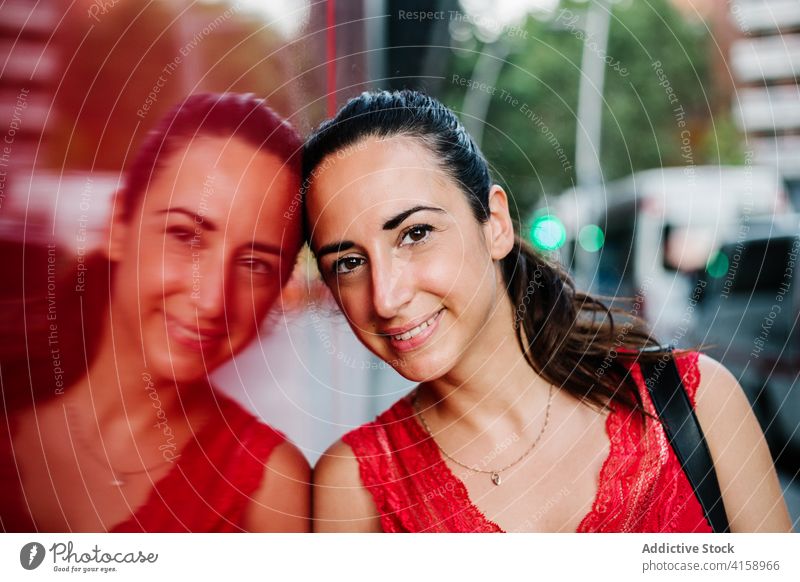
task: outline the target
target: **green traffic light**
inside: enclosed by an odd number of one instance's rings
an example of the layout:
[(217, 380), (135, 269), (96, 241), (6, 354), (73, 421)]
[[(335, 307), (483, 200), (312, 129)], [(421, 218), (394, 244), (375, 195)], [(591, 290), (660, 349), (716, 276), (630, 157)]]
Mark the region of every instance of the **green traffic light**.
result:
[(596, 252), (600, 250), (604, 243), (604, 234), (602, 230), (598, 225), (590, 224), (585, 226), (579, 231), (578, 240), (581, 247), (588, 252)]
[(729, 265), (728, 257), (723, 253), (718, 251), (711, 256), (708, 261), (706, 266), (706, 270), (711, 277), (718, 278), (725, 276), (728, 271)]
[(543, 250), (550, 251), (559, 249), (566, 242), (566, 230), (562, 222), (556, 216), (550, 215), (543, 215), (533, 220), (530, 229), (530, 240), (535, 247)]

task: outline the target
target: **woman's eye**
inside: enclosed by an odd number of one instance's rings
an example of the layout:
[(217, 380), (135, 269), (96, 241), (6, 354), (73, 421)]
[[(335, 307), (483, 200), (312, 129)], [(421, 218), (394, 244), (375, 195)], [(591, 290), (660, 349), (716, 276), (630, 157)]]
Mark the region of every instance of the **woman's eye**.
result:
[(412, 245), (420, 243), (427, 239), (430, 232), (434, 230), (432, 226), (428, 225), (414, 225), (404, 232), (401, 242), (402, 245)]
[(274, 270), (272, 265), (265, 261), (255, 258), (244, 258), (239, 263), (253, 273), (258, 274), (271, 274)]
[(167, 229), (167, 233), (170, 237), (179, 242), (189, 244), (196, 245), (200, 243), (199, 237), (195, 240), (195, 234), (192, 229), (182, 226), (173, 226), (168, 228)]
[(332, 271), (337, 274), (347, 274), (352, 272), (365, 262), (363, 258), (353, 256), (349, 256), (336, 260), (332, 266)]

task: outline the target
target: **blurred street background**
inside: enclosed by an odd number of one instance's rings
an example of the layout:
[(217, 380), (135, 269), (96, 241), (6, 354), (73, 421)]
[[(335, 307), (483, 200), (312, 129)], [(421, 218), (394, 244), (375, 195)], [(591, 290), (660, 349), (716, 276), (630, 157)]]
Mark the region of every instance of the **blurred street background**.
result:
[[(58, 242), (60, 266), (72, 268), (101, 245), (110, 202), (132, 153), (162, 114), (188, 94), (203, 91), (255, 92), (305, 134), (351, 97), (367, 89), (417, 88), (427, 91), (455, 110), (483, 149), (496, 179), (511, 195), (520, 229), (538, 249), (567, 265), (580, 286), (651, 322), (661, 342), (683, 347), (702, 345), (738, 377), (765, 431), (797, 530), (800, 523), (800, 330), (800, 0), (322, 0), (203, 0), (6, 0), (0, 4), (0, 246), (3, 265), (0, 303), (23, 294), (25, 278), (44, 277), (45, 262), (34, 249)], [(296, 441), (312, 462), (341, 434), (372, 418), (410, 389), (412, 385), (362, 348), (317, 281), (312, 258), (304, 253), (280, 311), (270, 316), (258, 341), (215, 375), (218, 385)]]

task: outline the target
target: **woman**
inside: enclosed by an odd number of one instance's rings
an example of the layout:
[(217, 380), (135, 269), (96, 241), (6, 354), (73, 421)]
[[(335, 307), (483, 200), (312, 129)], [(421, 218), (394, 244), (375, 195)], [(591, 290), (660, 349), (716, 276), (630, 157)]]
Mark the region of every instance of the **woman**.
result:
[[(598, 301), (576, 292), (566, 273), (522, 243), (514, 232), (506, 192), (491, 181), (485, 159), (453, 113), (435, 100), (414, 91), (366, 93), (354, 99), (307, 140), (304, 161), (304, 186), (307, 232), (322, 275), (360, 341), (418, 387), (372, 422), (347, 434), (327, 451), (315, 469), (315, 529), (319, 531), (711, 531), (657, 419), (635, 360), (655, 361), (662, 352), (637, 353), (654, 343), (641, 323), (630, 319), (621, 327)], [(677, 364), (709, 443), (732, 531), (789, 531), (790, 524), (765, 441), (736, 380), (718, 363), (694, 351), (679, 354)]]
[[(87, 368), (74, 372), (82, 358), (59, 355), (59, 368), (73, 374), (65, 388), (17, 385), (16, 395), (31, 391), (33, 402), (13, 408), (2, 465), (6, 486), (1, 504), (3, 528), (7, 531), (204, 531), (305, 531), (309, 530), (310, 471), (304, 456), (279, 432), (262, 423), (212, 386), (209, 374), (252, 341), (293, 268), (302, 240), (300, 218), (289, 211), (300, 186), (299, 135), (285, 122), (253, 96), (231, 94), (191, 96), (158, 124), (134, 159), (125, 184), (115, 200), (103, 270), (94, 259), (77, 270), (84, 284), (75, 284), (74, 291), (100, 286), (109, 297), (101, 309), (88, 292), (80, 303), (82, 326), (98, 319), (96, 342), (88, 331)], [(82, 342), (81, 327), (67, 329), (65, 319), (73, 314), (62, 310), (54, 338), (64, 350)], [(62, 285), (55, 294), (64, 310), (71, 288)], [(45, 360), (40, 366), (53, 372), (52, 360)], [(4, 393), (13, 391), (5, 375)]]

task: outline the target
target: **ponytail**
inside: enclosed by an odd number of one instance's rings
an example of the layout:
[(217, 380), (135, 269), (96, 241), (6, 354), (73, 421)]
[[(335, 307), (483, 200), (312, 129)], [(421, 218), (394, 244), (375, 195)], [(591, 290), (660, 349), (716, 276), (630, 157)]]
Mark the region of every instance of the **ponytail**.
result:
[[(514, 306), (514, 327), (519, 346), (530, 366), (546, 380), (595, 407), (605, 407), (611, 399), (634, 409), (643, 410), (640, 394), (629, 373), (629, 361), (657, 361), (667, 350), (640, 350), (659, 346), (642, 320), (622, 310), (608, 307), (592, 296), (577, 291), (570, 276), (560, 265), (541, 256), (527, 243), (516, 236), (513, 249), (500, 263), (509, 296)], [(626, 321), (619, 326), (615, 321), (615, 314)]]

